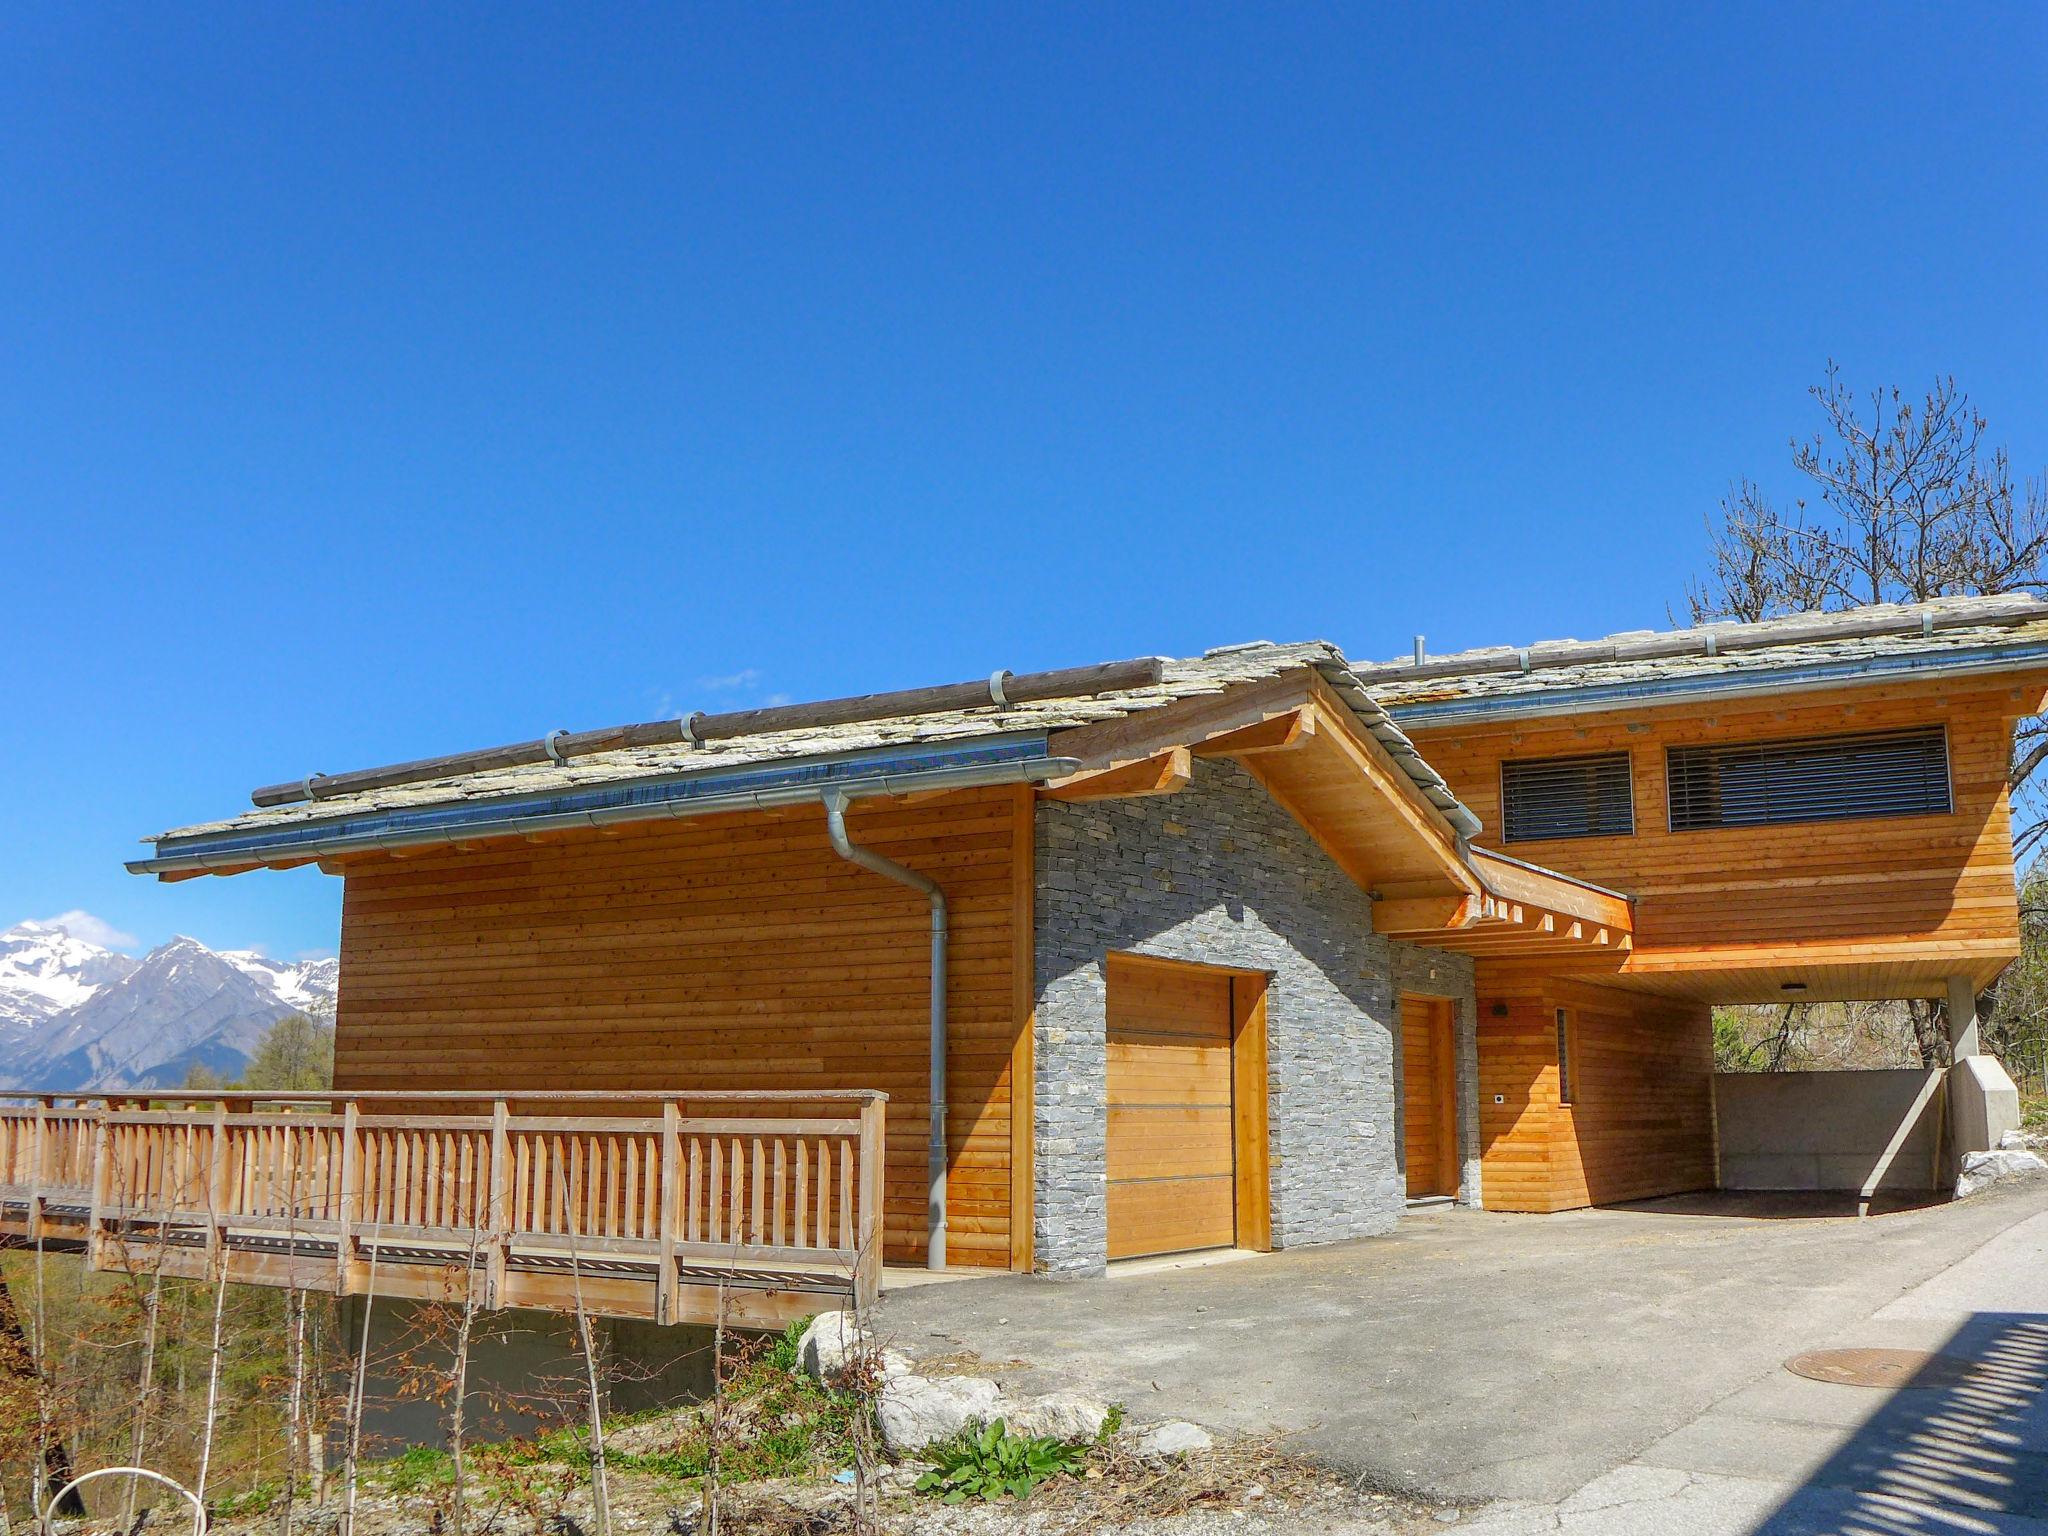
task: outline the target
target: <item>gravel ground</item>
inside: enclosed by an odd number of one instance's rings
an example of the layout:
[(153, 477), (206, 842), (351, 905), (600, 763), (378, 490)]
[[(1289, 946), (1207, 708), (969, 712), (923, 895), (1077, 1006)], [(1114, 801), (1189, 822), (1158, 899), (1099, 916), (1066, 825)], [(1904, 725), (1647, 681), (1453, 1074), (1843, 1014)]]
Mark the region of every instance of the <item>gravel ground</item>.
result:
[[(1246, 1440), (1165, 1465), (1112, 1456), (1086, 1476), (1045, 1484), (1028, 1502), (942, 1506), (909, 1490), (920, 1469), (914, 1464), (884, 1470), (880, 1528), (892, 1536), (1073, 1536), (1112, 1529), (1147, 1536), (1413, 1536), (1456, 1529), (1473, 1511), (1357, 1487), (1313, 1464), (1283, 1455), (1265, 1443)], [(771, 1482), (732, 1489), (722, 1505), (720, 1536), (851, 1536), (856, 1529), (851, 1488), (829, 1483)], [(696, 1491), (663, 1478), (616, 1473), (611, 1481), (614, 1536), (697, 1536), (704, 1530)], [(467, 1526), (472, 1536), (593, 1536), (596, 1528), (587, 1486), (577, 1485), (519, 1508), (497, 1501), (475, 1501)], [(449, 1523), (424, 1495), (364, 1491), (357, 1500), (357, 1536), (448, 1536)], [(300, 1507), (292, 1523), (296, 1536), (335, 1536), (340, 1524), (338, 1503)], [(212, 1528), (223, 1536), (282, 1536), (279, 1511), (223, 1519)], [(146, 1525), (152, 1536), (177, 1536), (187, 1524), (167, 1505)], [(59, 1522), (59, 1536), (92, 1536), (117, 1530), (111, 1523)]]

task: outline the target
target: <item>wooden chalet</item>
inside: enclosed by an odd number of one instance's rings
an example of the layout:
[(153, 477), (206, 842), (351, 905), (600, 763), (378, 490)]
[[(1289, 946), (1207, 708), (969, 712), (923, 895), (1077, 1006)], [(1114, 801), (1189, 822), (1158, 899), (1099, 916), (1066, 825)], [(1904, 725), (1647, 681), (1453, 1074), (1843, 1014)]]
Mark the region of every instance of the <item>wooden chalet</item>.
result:
[(1973, 998), (2020, 950), (2007, 784), (2013, 730), (2048, 690), (2048, 604), (2003, 597), (1885, 608), (1356, 666), (1329, 644), (1269, 645), (544, 738), (495, 750), (270, 786), (239, 816), (161, 835), (134, 871), (167, 881), (313, 863), (344, 881), (335, 1094), (281, 1098), (39, 1095), (0, 1114), (0, 1235), (82, 1247), (106, 1265), (169, 1249), (186, 1271), (271, 1283), (444, 1294), (452, 1273), (496, 1306), (562, 1307), (572, 1290), (616, 1317), (701, 1321), (721, 1284), (745, 1321), (776, 1322), (906, 1265), (1089, 1275), (1114, 1258), (1218, 1246), (1280, 1248), (1388, 1231), (1413, 1198), (1540, 1212), (1714, 1185), (1711, 1004), (1791, 999), (1946, 997), (1957, 1043), (1955, 1146), (1996, 1131), (2000, 1074), (1974, 1057)]

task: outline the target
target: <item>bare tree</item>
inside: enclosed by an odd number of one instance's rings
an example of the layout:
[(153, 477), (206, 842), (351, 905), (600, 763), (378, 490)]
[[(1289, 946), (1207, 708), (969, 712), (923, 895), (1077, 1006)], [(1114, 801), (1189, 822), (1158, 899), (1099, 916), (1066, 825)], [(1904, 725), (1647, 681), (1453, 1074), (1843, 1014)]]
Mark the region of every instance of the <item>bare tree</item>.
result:
[[(1815, 487), (1814, 494), (1780, 506), (1754, 480), (1740, 480), (1721, 501), (1719, 524), (1710, 524), (1710, 571), (1687, 586), (1686, 606), (1694, 623), (1731, 619), (1753, 621), (1792, 612), (1971, 595), (2048, 591), (2048, 484), (2038, 477), (2016, 484), (2006, 449), (1986, 444), (1986, 422), (1951, 376), (1938, 379), (1917, 403), (1894, 385), (1857, 396), (1832, 360), (1810, 394), (1823, 411), (1824, 425), (1811, 439), (1791, 443), (1794, 467)], [(2017, 858), (2025, 859), (2048, 835), (2048, 806), (2033, 779), (2048, 756), (2048, 720), (2022, 720), (2016, 733), (2011, 773)], [(1938, 1066), (1946, 1059), (1946, 1007), (1940, 1001), (1914, 1001), (1907, 1012), (1923, 1065)]]
[(1860, 399), (1843, 384), (1837, 364), (1828, 363), (1824, 382), (1809, 391), (1826, 416), (1826, 427), (1805, 443), (1793, 442), (1793, 464), (1817, 489), (1817, 499), (1796, 498), (1789, 509), (1774, 504), (1758, 484), (1745, 478), (1722, 500), (1720, 526), (1712, 531), (1710, 575), (1687, 586), (1687, 605), (1694, 623), (1727, 618), (1753, 620), (1790, 612), (1959, 596), (2048, 589), (2048, 493), (2039, 479), (2016, 485), (2006, 449), (1985, 446), (1986, 423), (1951, 377), (1937, 380), (1917, 406), (1894, 385)]

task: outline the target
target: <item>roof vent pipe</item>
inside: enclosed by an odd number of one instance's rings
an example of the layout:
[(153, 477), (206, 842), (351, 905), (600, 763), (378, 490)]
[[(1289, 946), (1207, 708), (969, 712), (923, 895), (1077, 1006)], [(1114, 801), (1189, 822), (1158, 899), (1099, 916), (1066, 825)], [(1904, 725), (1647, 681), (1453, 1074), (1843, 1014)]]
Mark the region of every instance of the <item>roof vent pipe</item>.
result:
[(930, 1043), (930, 1114), (928, 1144), (927, 1268), (937, 1271), (946, 1269), (948, 1149), (946, 1128), (947, 1108), (947, 997), (946, 982), (948, 922), (946, 897), (934, 880), (852, 842), (844, 824), (849, 795), (837, 789), (824, 795), (828, 834), (839, 857), (922, 893), (929, 899), (931, 916)]
[(1418, 633), (1414, 638), (1413, 656), (1415, 665), (1420, 666), (1425, 662), (1425, 637)]

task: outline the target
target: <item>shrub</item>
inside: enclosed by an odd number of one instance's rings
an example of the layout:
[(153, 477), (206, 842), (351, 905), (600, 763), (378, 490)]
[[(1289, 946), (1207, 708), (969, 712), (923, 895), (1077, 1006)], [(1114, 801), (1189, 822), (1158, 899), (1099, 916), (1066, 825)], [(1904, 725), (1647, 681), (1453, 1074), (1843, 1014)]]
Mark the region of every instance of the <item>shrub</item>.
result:
[(1037, 1485), (1053, 1477), (1077, 1471), (1087, 1455), (1087, 1448), (1050, 1437), (1026, 1438), (1010, 1433), (1001, 1418), (976, 1432), (970, 1429), (957, 1440), (929, 1451), (935, 1465), (914, 1484), (917, 1491), (939, 1498), (946, 1504), (960, 1504), (970, 1499), (1028, 1498)]

